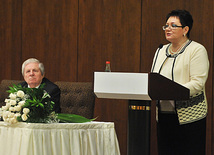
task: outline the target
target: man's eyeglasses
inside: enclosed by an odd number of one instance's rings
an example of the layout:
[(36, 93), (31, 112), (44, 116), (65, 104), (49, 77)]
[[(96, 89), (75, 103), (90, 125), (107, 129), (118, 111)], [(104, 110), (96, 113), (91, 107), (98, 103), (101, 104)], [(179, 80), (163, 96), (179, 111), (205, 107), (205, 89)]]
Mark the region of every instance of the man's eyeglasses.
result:
[(172, 26), (168, 25), (162, 26), (162, 27), (164, 31), (168, 28), (172, 29), (173, 30), (178, 29), (176, 28), (180, 27), (182, 28), (186, 26), (179, 26), (175, 24), (170, 25)]

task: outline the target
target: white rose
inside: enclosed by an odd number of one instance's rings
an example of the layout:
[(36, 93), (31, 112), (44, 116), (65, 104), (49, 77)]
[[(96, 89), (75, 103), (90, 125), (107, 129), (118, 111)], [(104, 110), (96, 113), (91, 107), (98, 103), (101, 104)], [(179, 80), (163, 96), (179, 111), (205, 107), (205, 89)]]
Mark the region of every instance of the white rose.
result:
[(15, 111), (14, 107), (10, 107), (9, 110), (10, 111)]
[(16, 99), (16, 95), (12, 93), (9, 95), (10, 99), (15, 100)]
[(14, 118), (10, 118), (9, 120), (10, 121), (8, 122), (12, 124), (17, 123), (17, 119), (13, 117)]
[(16, 113), (15, 116), (16, 118), (21, 116), (21, 114), (20, 113)]
[(27, 108), (24, 108), (23, 111), (24, 114), (27, 114), (31, 111)]
[(2, 106), (2, 110), (6, 111), (8, 109), (7, 106)]
[(16, 100), (10, 100), (10, 104), (12, 105), (16, 105), (17, 104)]
[(19, 104), (18, 106), (15, 106), (14, 109), (16, 111), (21, 111), (21, 107), (22, 108)]
[(9, 118), (13, 118), (15, 114), (14, 113), (10, 113), (8, 116)]
[(24, 93), (24, 92), (20, 90), (17, 92), (17, 96), (21, 98), (23, 98), (25, 94)]
[(8, 118), (7, 118), (3, 121), (8, 122), (11, 120)]
[(25, 103), (25, 101), (20, 101), (18, 104), (18, 105), (23, 106)]
[(5, 106), (4, 110), (8, 110), (11, 106), (10, 102), (9, 104), (8, 102)]
[(5, 102), (8, 103), (10, 102), (10, 99), (5, 99)]
[(3, 117), (7, 118), (10, 113), (9, 111), (4, 111), (3, 113)]
[(24, 114), (21, 116), (23, 121), (26, 121), (28, 118), (26, 114)]

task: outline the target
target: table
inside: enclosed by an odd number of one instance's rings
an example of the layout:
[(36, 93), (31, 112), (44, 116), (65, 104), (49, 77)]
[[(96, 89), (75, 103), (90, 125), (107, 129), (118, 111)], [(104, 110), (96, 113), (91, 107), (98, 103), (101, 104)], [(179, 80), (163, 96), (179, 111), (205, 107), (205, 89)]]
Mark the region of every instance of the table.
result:
[(34, 123), (27, 123), (21, 122), (14, 124), (9, 124), (5, 122), (0, 122), (0, 151), (2, 155), (120, 155), (120, 152), (117, 137), (115, 132), (114, 123), (110, 122), (100, 122), (78, 123), (54, 123), (50, 124)]

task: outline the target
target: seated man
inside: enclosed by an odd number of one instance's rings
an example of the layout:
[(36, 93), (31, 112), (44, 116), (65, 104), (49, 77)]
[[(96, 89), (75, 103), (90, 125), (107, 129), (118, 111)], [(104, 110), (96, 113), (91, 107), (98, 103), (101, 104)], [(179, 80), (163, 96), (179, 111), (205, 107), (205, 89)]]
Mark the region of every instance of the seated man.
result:
[(60, 103), (60, 96), (61, 92), (58, 86), (53, 83), (46, 78), (44, 77), (45, 71), (43, 63), (42, 63), (38, 60), (34, 58), (29, 58), (31, 59), (27, 59), (22, 65), (22, 74), (24, 78), (25, 82), (20, 83), (22, 87), (37, 88), (42, 84), (45, 83), (44, 90), (46, 90), (49, 95), (51, 96), (51, 100), (56, 103), (55, 104), (53, 109), (56, 113), (60, 113), (61, 112)]

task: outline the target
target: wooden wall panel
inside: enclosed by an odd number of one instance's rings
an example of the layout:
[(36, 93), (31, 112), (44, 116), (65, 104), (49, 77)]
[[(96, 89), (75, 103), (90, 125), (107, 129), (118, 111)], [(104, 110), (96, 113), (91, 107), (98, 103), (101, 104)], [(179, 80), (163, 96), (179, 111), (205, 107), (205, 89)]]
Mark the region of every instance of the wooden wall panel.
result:
[(0, 53), (1, 57), (0, 62), (0, 80), (5, 79), (19, 79), (21, 76), (20, 72), (21, 74), (20, 68), (16, 67), (19, 66), (21, 62), (21, 10), (21, 1), (17, 0), (6, 0), (8, 1), (1, 0), (0, 3)]
[[(111, 71), (128, 72), (139, 72), (140, 60), (140, 42), (141, 20), (141, 0), (107, 0), (102, 0), (99, 1), (87, 0), (88, 1), (80, 0), (79, 11), (79, 28), (78, 51), (78, 81), (93, 81), (93, 75), (94, 71), (104, 71), (105, 67), (105, 60), (111, 60)], [(97, 120), (104, 121), (114, 121), (116, 130), (120, 145), (122, 155), (126, 154), (127, 146), (127, 118), (128, 106), (127, 101), (121, 100), (115, 100), (97, 99), (96, 102), (94, 118), (98, 116)]]
[(105, 61), (110, 59), (111, 63), (111, 67), (112, 71), (138, 72), (140, 63), (140, 32), (141, 22), (140, 24), (141, 16), (141, 4), (139, 0), (118, 0), (120, 1), (110, 0), (109, 1), (103, 0), (99, 1), (99, 2), (91, 0), (86, 1), (80, 0), (79, 13), (79, 29), (78, 52), (78, 81), (93, 81), (93, 71), (104, 71), (105, 67)]
[(71, 81), (77, 81), (77, 33), (78, 11), (78, 0), (73, 1), (67, 0), (33, 0), (29, 1), (27, 0), (23, 0), (22, 23), (22, 59), (23, 61), (30, 57), (36, 57), (44, 63), (46, 71), (46, 75), (50, 80), (54, 81), (58, 80)]

